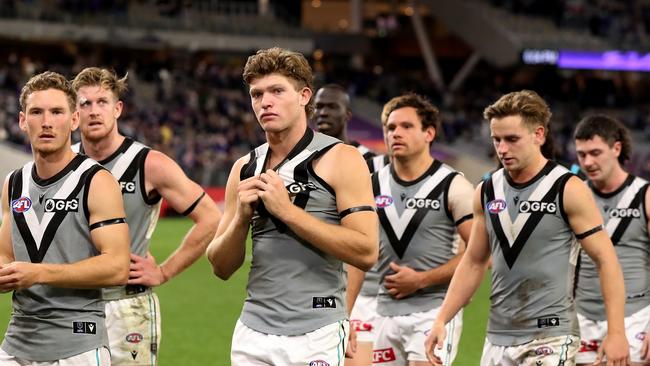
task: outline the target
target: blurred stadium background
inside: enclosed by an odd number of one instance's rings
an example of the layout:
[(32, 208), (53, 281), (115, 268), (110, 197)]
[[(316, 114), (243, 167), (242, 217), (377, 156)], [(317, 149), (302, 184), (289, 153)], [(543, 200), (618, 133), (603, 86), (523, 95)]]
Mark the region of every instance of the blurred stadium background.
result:
[[(435, 156), (457, 167), (475, 182), (495, 165), (487, 126), (481, 115), (483, 108), (506, 92), (524, 88), (536, 90), (550, 103), (553, 114), (551, 126), (558, 160), (569, 166), (576, 161), (571, 136), (575, 124), (586, 114), (602, 112), (616, 116), (634, 131), (634, 153), (628, 168), (637, 175), (650, 178), (650, 0), (442, 0), (403, 1), (399, 0), (253, 0), (231, 1), (205, 0), (0, 0), (0, 172), (2, 176), (31, 158), (28, 144), (17, 124), (19, 88), (35, 73), (51, 69), (72, 77), (85, 66), (104, 66), (129, 75), (130, 91), (125, 99), (126, 108), (119, 123), (122, 132), (172, 156), (191, 177), (208, 189), (215, 201), (222, 200), (225, 181), (233, 161), (264, 140), (252, 110), (240, 75), (247, 56), (260, 48), (279, 46), (302, 52), (310, 59), (316, 75), (316, 86), (334, 82), (345, 86), (352, 98), (354, 116), (348, 136), (380, 151), (384, 150), (379, 120), (381, 106), (390, 98), (408, 90), (426, 95), (442, 110), (443, 128), (433, 148)], [(245, 295), (246, 269), (226, 283), (215, 278), (204, 260), (159, 290), (164, 320), (160, 365), (227, 365), (231, 332)], [(476, 365), (481, 352), (488, 300), (485, 284), (466, 313), (463, 343), (456, 365)], [(151, 250), (162, 259), (176, 246), (189, 223), (171, 218), (160, 221)], [(10, 297), (1, 297), (0, 326), (5, 326), (10, 313)]]

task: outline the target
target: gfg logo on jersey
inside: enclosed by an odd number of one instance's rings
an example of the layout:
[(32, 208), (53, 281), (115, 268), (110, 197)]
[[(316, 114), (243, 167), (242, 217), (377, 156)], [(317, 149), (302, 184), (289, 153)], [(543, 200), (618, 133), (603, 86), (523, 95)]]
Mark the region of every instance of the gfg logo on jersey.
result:
[(384, 195), (380, 195), (375, 197), (375, 200), (377, 208), (384, 208), (390, 206), (393, 202), (393, 198), (390, 196)]
[(121, 187), (122, 193), (135, 193), (136, 187), (136, 186), (135, 182), (131, 181), (121, 181), (119, 182)]
[(556, 213), (557, 209), (556, 203), (552, 202), (530, 201), (521, 201), (519, 205), (519, 213), (537, 213), (552, 214)]
[(44, 208), (45, 212), (78, 212), (79, 202), (78, 204), (78, 199), (56, 199), (50, 198), (45, 200)]
[(408, 197), (405, 202), (405, 207), (411, 209), (426, 208), (424, 209), (436, 210), (436, 211), (440, 209), (440, 201), (436, 199), (422, 198), (418, 198)]
[(641, 216), (641, 211), (637, 208), (615, 208), (610, 210), (609, 210), (608, 214), (610, 218), (629, 218), (627, 217), (636, 218), (640, 218)]
[(143, 339), (143, 335), (139, 333), (134, 333), (136, 332), (128, 334), (127, 335), (125, 338), (126, 342), (131, 343), (136, 343), (134, 344), (140, 343)]
[(491, 201), (486, 204), (486, 210), (491, 214), (497, 214), (505, 210), (507, 206), (505, 201), (501, 199), (498, 199)]
[(28, 211), (32, 206), (32, 202), (30, 198), (28, 197), (21, 197), (17, 199), (12, 201), (11, 206), (12, 206), (12, 210), (17, 213), (23, 213)]
[(382, 363), (394, 361), (396, 360), (396, 357), (393, 349), (391, 348), (384, 348), (386, 349), (381, 349), (373, 350), (373, 363)]
[(328, 362), (321, 360), (314, 360), (316, 361), (311, 361), (309, 364), (309, 366), (330, 366)]
[(304, 192), (312, 191), (317, 189), (316, 185), (313, 183), (309, 182), (305, 183), (301, 182), (294, 182), (289, 185), (286, 188), (291, 195), (293, 195)]

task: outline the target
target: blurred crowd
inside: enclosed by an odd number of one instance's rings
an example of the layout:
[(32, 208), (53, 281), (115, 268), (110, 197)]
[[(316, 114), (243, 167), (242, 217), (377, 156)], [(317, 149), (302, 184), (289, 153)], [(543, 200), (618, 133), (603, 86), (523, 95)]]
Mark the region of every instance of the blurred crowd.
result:
[(522, 14), (545, 17), (551, 19), (557, 26), (579, 30), (587, 29), (591, 35), (608, 40), (613, 45), (626, 48), (650, 44), (650, 2), (643, 0), (627, 0), (623, 1), (617, 0), (489, 0), (491, 4), (508, 10), (516, 14)]
[[(39, 59), (31, 53), (11, 52), (0, 56), (0, 133), (3, 138), (27, 149), (28, 144), (17, 123), (19, 87), (33, 74), (48, 69), (58, 71), (71, 78), (86, 65), (114, 65), (119, 75), (128, 72), (129, 93), (124, 97), (125, 109), (118, 123), (123, 133), (167, 154), (176, 160), (191, 177), (203, 185), (223, 185), (234, 161), (264, 141), (263, 133), (251, 111), (249, 98), (241, 77), (245, 55), (217, 56), (211, 53), (190, 55), (186, 53), (123, 55), (112, 50), (89, 56), (82, 48), (65, 57), (55, 56), (56, 63), (44, 56)], [(483, 146), (486, 155), (493, 151), (481, 111), (505, 92), (533, 87), (550, 103), (553, 112), (552, 127), (559, 160), (569, 163), (575, 161), (572, 140), (573, 125), (588, 112), (603, 111), (615, 115), (634, 131), (638, 141), (650, 140), (650, 104), (647, 96), (640, 91), (649, 83), (645, 78), (623, 73), (575, 72), (563, 73), (551, 68), (515, 68), (511, 70), (495, 70), (481, 63), (459, 91), (452, 93), (442, 93), (433, 88), (426, 77), (410, 68), (387, 70), (383, 73), (333, 69), (317, 75), (316, 86), (329, 82), (338, 82), (348, 89), (353, 99), (360, 97), (372, 99), (381, 105), (393, 96), (412, 90), (427, 96), (440, 107), (443, 125), (439, 141)], [(647, 143), (638, 148), (631, 162), (630, 169), (646, 177), (650, 176), (650, 150)], [(378, 115), (373, 123), (379, 128)]]

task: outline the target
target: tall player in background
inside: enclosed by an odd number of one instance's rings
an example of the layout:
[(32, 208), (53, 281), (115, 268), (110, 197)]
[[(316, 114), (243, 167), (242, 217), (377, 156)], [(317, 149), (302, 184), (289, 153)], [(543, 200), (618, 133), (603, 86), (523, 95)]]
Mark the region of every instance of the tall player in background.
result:
[(306, 123), (312, 111), (312, 70), (303, 54), (277, 48), (259, 51), (248, 59), (242, 76), (249, 88), (252, 108), (266, 136), (267, 142), (237, 161), (233, 167), (227, 183), (225, 212), (216, 237), (208, 248), (207, 255), (217, 277), (228, 279), (244, 263), (246, 236), (251, 229), (253, 249), (245, 303), (233, 335), (231, 361), (232, 365), (339, 365), (343, 363), (348, 327), (345, 299), (346, 280), (343, 263), (366, 270), (372, 267), (377, 257), (377, 223), (368, 171), (362, 157), (357, 150), (327, 135), (313, 132)]
[(535, 92), (524, 90), (507, 94), (485, 109), (484, 117), (489, 121), (493, 143), (503, 167), (495, 172), (477, 188), (474, 197), (474, 221), (467, 249), (455, 273), (441, 309), (426, 343), (429, 360), (438, 366), (442, 360), (433, 354), (433, 347), (441, 348), (447, 335), (445, 326), (463, 306), (467, 304), (482, 280), (491, 252), (492, 264), (491, 305), (486, 339), (481, 360), (481, 366), (512, 365), (574, 365), (579, 343), (579, 332), (573, 296), (573, 277), (579, 249), (575, 239), (597, 264), (604, 297), (609, 329), (602, 346), (607, 359), (607, 365), (627, 365), (629, 352), (623, 321), (625, 296), (623, 277), (614, 249), (602, 225), (603, 221), (587, 186), (566, 169), (544, 157), (541, 148), (545, 141), (551, 114), (547, 103)]
[[(439, 309), (450, 281), (464, 250), (454, 247), (458, 233), (465, 242), (469, 236), (472, 223), (472, 184), (454, 169), (432, 157), (430, 149), (440, 127), (439, 112), (427, 99), (415, 94), (406, 94), (390, 100), (384, 107), (386, 117), (384, 133), (392, 163), (373, 174), (372, 182), (380, 220), (380, 254), (377, 268), (380, 276), (380, 286), (377, 298), (377, 311), (382, 317), (375, 344), (375, 351), (381, 359), (374, 359), (388, 365), (428, 365), (424, 342)], [(456, 354), (462, 326), (462, 311), (449, 325), (448, 345), (440, 354), (445, 363), (450, 365)]]
[[(348, 284), (346, 296), (347, 305), (350, 316), (350, 326), (355, 333), (357, 346), (355, 351), (346, 361), (346, 366), (355, 366), (370, 365), (372, 361), (373, 344), (379, 324), (379, 317), (376, 311), (376, 297), (378, 289), (378, 275), (374, 267), (365, 273), (353, 267), (348, 269)], [(347, 135), (347, 127), (352, 115), (349, 96), (342, 86), (335, 84), (327, 84), (319, 89), (316, 94), (314, 104), (315, 108), (314, 115), (315, 124), (319, 132), (337, 138), (347, 144), (354, 146), (361, 153), (369, 167), (371, 173), (387, 164), (388, 155), (376, 155), (366, 147), (354, 141), (349, 141)]]
[(75, 109), (76, 95), (70, 83), (59, 73), (45, 72), (31, 78), (21, 91), (19, 125), (29, 138), (34, 160), (10, 174), (4, 182), (2, 194), (2, 224), (0, 228), (0, 292), (13, 291), (13, 312), (0, 351), (0, 364), (12, 366), (27, 365), (85, 365), (110, 363), (101, 287), (125, 284), (128, 278), (129, 252), (129, 238), (118, 184), (111, 174), (93, 160), (74, 153), (70, 146), (71, 132), (78, 127), (79, 116)]
[[(647, 360), (642, 351), (644, 341), (647, 336), (645, 332), (650, 325), (650, 193), (648, 182), (625, 171), (623, 166), (630, 157), (632, 148), (629, 132), (619, 121), (603, 114), (585, 117), (576, 127), (574, 134), (578, 161), (582, 170), (586, 175), (590, 187), (599, 209), (605, 221), (605, 229), (611, 240), (623, 270), (626, 294), (625, 313), (625, 329), (627, 338), (630, 344), (630, 357), (633, 365), (641, 365)], [(597, 351), (607, 333), (606, 313), (595, 264), (588, 256), (582, 253), (580, 260), (579, 275), (577, 282), (576, 299), (581, 338), (581, 346), (576, 359), (578, 364), (591, 364), (597, 359)]]
[[(119, 365), (154, 365), (157, 361), (157, 355), (160, 344), (160, 311), (158, 299), (152, 288), (163, 284), (179, 274), (201, 257), (216, 231), (221, 214), (216, 205), (200, 186), (188, 178), (178, 165), (164, 154), (141, 144), (119, 133), (117, 121), (123, 111), (123, 103), (120, 98), (127, 88), (126, 77), (118, 78), (114, 72), (105, 69), (90, 67), (81, 71), (73, 80), (73, 86), (77, 92), (77, 107), (80, 114), (81, 144), (77, 148), (109, 169), (122, 186), (122, 193), (131, 239), (131, 268), (128, 285), (105, 289), (103, 293), (105, 301), (112, 363)], [(172, 208), (193, 220), (195, 224), (188, 232), (177, 250), (159, 265), (148, 251), (151, 235), (155, 227), (163, 197)], [(126, 336), (131, 334), (140, 334), (143, 338), (138, 343)]]
[(319, 89), (315, 96), (315, 107), (314, 120), (318, 131), (327, 135), (337, 138), (345, 143), (356, 147), (368, 164), (371, 173), (377, 171), (388, 163), (388, 155), (378, 155), (373, 152), (367, 147), (356, 141), (349, 140), (347, 134), (347, 126), (352, 116), (352, 112), (350, 108), (350, 97), (342, 86), (335, 84), (327, 84)]

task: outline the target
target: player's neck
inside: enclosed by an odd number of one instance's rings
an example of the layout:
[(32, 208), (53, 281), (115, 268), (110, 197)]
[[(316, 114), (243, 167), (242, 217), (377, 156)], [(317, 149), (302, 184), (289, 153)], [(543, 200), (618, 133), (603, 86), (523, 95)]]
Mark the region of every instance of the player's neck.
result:
[(111, 135), (103, 139), (95, 140), (89, 140), (82, 137), (82, 143), (85, 154), (91, 158), (97, 161), (101, 161), (107, 158), (113, 154), (122, 144), (125, 139), (125, 137), (119, 134)]
[(36, 152), (34, 154), (34, 163), (36, 167), (36, 171), (40, 179), (47, 179), (52, 177), (61, 171), (73, 160), (76, 155), (68, 143), (66, 147), (56, 152), (48, 154), (43, 154)]
[(291, 151), (298, 143), (304, 135), (307, 127), (306, 121), (303, 123), (297, 123), (282, 131), (276, 132), (267, 132), (266, 134), (267, 140), (271, 154), (269, 161), (269, 165), (266, 169), (272, 168), (279, 164), (288, 156)]
[(421, 177), (430, 167), (434, 160), (432, 156), (427, 152), (426, 154), (418, 155), (414, 157), (401, 157), (399, 158), (395, 157), (392, 162), (395, 172), (400, 179), (407, 182), (415, 180)]
[(520, 170), (516, 170), (508, 171), (509, 176), (513, 182), (520, 184), (526, 183), (538, 175), (541, 170), (545, 167), (548, 161), (541, 153), (538, 156), (534, 157), (532, 161)]
[(340, 135), (335, 137), (337, 138), (343, 142), (343, 143), (348, 144), (351, 142), (348, 138), (345, 129), (339, 134)]
[(619, 189), (624, 183), (630, 174), (624, 170), (620, 165), (617, 165), (607, 179), (600, 181), (590, 181), (593, 185), (599, 192), (604, 193), (610, 193), (615, 191)]

